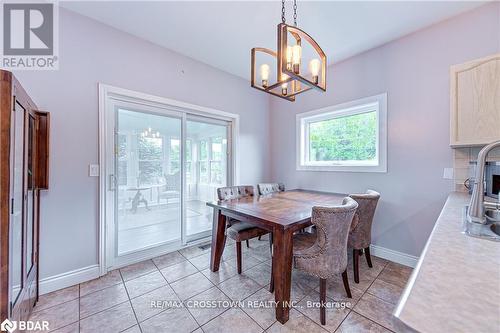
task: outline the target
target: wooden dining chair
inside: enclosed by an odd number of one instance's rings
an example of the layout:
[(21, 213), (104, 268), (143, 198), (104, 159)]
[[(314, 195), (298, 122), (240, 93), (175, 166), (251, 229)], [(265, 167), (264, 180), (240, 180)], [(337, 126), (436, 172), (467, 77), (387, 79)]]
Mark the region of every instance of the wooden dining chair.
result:
[[(267, 234), (267, 231), (247, 222), (243, 222), (232, 218), (226, 217), (226, 237), (229, 237), (234, 240), (236, 244), (237, 260), (237, 270), (240, 275), (242, 271), (242, 265), (241, 242), (246, 241), (248, 247), (248, 240), (257, 237)], [(229, 187), (224, 187), (216, 189), (219, 201), (225, 201), (254, 196), (254, 190), (253, 186), (233, 186)]]
[(367, 263), (370, 268), (372, 268), (371, 255), (370, 256), (371, 233), (371, 228), (375, 212), (380, 196), (378, 192), (369, 189), (365, 194), (352, 194), (349, 196), (359, 204), (353, 220), (353, 226), (349, 234), (348, 243), (349, 247), (353, 248), (353, 266), (355, 283), (359, 283), (359, 256), (364, 252)]
[(293, 236), (293, 260), (295, 268), (320, 279), (320, 316), (321, 324), (325, 326), (326, 320), (326, 312), (325, 308), (326, 296), (326, 285), (327, 279), (331, 278), (338, 274), (342, 275), (343, 283), (348, 297), (352, 298), (349, 286), (347, 272), (347, 243), (350, 227), (356, 210), (358, 205), (352, 198), (346, 197), (343, 201), (341, 206), (323, 207), (313, 207), (311, 221), (316, 228), (314, 233), (298, 233)]
[(277, 192), (281, 192), (285, 191), (285, 187), (284, 184), (280, 183), (261, 183), (257, 185), (259, 195), (264, 195)]

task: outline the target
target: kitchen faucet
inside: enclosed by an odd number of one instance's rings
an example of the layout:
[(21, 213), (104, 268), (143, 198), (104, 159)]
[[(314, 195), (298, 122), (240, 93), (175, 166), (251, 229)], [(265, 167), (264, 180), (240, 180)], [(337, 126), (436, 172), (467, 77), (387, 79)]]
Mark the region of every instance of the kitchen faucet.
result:
[(473, 191), (468, 211), (467, 217), (467, 221), (482, 224), (486, 224), (485, 212), (485, 208), (495, 209), (499, 207), (498, 203), (490, 202), (486, 202), (484, 199), (484, 175), (486, 160), (488, 153), (492, 150), (500, 146), (500, 141), (495, 141), (485, 146), (479, 153), (477, 161), (476, 173), (475, 175)]

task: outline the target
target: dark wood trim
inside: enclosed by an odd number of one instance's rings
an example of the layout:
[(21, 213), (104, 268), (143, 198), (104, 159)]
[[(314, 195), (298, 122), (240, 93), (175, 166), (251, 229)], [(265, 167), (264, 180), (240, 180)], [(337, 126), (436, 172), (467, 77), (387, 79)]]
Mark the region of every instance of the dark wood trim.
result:
[(14, 106), (12, 90), (12, 73), (5, 71), (0, 71), (0, 166), (0, 321), (8, 317), (9, 311), (9, 253), (9, 239), (10, 203), (10, 159), (11, 113)]
[[(235, 244), (236, 244), (237, 262), (237, 270), (238, 274), (241, 274), (242, 270), (242, 254), (241, 243), (240, 241), (236, 241)], [(247, 241), (248, 243), (248, 240)]]
[(360, 253), (359, 255), (359, 250), (355, 249), (353, 249), (353, 263), (354, 279), (355, 283), (359, 283), (359, 259)]
[(373, 267), (371, 259), (370, 250), (370, 248), (368, 247), (364, 249), (365, 257), (368, 265), (371, 269)]
[(212, 271), (215, 272), (219, 270), (220, 262), (223, 253), (225, 242), (226, 216), (222, 215), (221, 210), (214, 208), (213, 217), (212, 237), (211, 254), (211, 261), (210, 266)]
[(325, 306), (326, 300), (326, 290), (327, 280), (325, 279), (321, 279), (320, 277), (320, 321), (322, 325), (326, 325), (326, 310)]
[(344, 287), (345, 290), (348, 298), (352, 298), (352, 296), (349, 285), (348, 277), (347, 272), (347, 268), (342, 274), (342, 276)]

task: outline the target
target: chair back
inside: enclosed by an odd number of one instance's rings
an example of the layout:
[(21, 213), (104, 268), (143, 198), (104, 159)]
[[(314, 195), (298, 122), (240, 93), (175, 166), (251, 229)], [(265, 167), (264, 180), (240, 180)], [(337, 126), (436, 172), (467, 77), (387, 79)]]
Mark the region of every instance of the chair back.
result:
[(283, 183), (261, 183), (257, 185), (259, 195), (265, 195), (271, 193), (277, 192), (281, 192), (285, 191), (285, 187)]
[(241, 198), (245, 197), (254, 196), (254, 187), (251, 185), (247, 185), (245, 186), (234, 186), (218, 188), (217, 190), (218, 200), (220, 201), (224, 201), (228, 200)]
[(371, 230), (373, 219), (378, 202), (380, 198), (380, 194), (377, 192), (369, 189), (365, 194), (351, 194), (349, 197), (355, 200), (358, 204), (358, 208), (356, 212), (356, 216), (358, 223), (350, 233), (349, 238), (349, 245), (355, 249), (363, 249), (367, 247), (371, 244)]
[(324, 278), (344, 272), (347, 266), (347, 244), (350, 227), (358, 205), (353, 199), (346, 197), (343, 201), (341, 206), (327, 207), (320, 207), (316, 206), (312, 208), (312, 217), (311, 222), (317, 227), (317, 238), (316, 243), (319, 249), (318, 261), (314, 264), (318, 273), (314, 274)]

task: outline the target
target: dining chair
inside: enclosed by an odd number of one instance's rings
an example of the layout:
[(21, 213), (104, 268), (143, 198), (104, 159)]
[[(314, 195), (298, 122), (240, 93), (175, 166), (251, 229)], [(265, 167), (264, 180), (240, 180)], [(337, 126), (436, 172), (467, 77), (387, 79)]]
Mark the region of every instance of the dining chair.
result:
[[(248, 247), (248, 240), (257, 237), (267, 234), (267, 230), (257, 227), (251, 223), (239, 221), (235, 219), (226, 217), (226, 236), (234, 240), (236, 244), (237, 260), (237, 270), (240, 275), (242, 271), (242, 265), (241, 242), (246, 241)], [(254, 186), (232, 186), (230, 187), (224, 187), (216, 189), (219, 201), (225, 201), (254, 196)]]
[(371, 234), (371, 228), (375, 212), (380, 196), (378, 192), (369, 189), (365, 194), (351, 194), (349, 197), (355, 200), (358, 204), (358, 208), (353, 219), (353, 224), (350, 231), (348, 241), (348, 246), (353, 248), (353, 266), (355, 283), (359, 283), (359, 257), (364, 252), (367, 263), (370, 268), (373, 268), (370, 254)]
[(276, 192), (281, 192), (285, 191), (285, 187), (283, 183), (261, 183), (257, 185), (259, 195), (264, 195)]
[(344, 287), (348, 297), (352, 298), (349, 286), (347, 272), (347, 265), (348, 261), (347, 252), (347, 243), (350, 227), (356, 210), (358, 205), (352, 198), (346, 197), (340, 206), (322, 207), (316, 206), (312, 208), (312, 212), (311, 223), (317, 227), (314, 233), (298, 233), (293, 236), (293, 262), (295, 268), (320, 279), (320, 316), (321, 324), (325, 326), (326, 320), (326, 312), (325, 308), (326, 296), (326, 285), (327, 279), (331, 278), (338, 274), (342, 275)]

